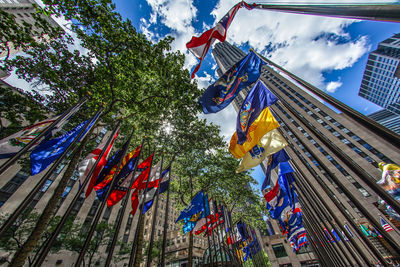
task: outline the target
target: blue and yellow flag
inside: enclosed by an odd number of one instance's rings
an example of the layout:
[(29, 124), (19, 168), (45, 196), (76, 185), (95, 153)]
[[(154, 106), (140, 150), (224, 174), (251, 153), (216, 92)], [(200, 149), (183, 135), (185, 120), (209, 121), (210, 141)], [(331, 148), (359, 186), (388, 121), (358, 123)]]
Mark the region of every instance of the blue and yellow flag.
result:
[(231, 139), (230, 144), (229, 150), (232, 155), (236, 158), (243, 158), (248, 151), (249, 151), (260, 142), (261, 138), (268, 132), (279, 127), (279, 124), (271, 112), (267, 106), (253, 122), (248, 129), (247, 136), (247, 140), (242, 144), (237, 144), (238, 137), (236, 131)]
[(215, 113), (223, 109), (231, 103), (241, 90), (258, 80), (262, 66), (265, 64), (252, 50), (248, 55), (234, 65), (221, 77), (212, 85), (209, 86), (199, 101), (205, 114)]
[(243, 144), (247, 139), (247, 135), (249, 128), (252, 124), (259, 116), (262, 111), (267, 107), (273, 104), (278, 100), (275, 95), (268, 90), (262, 81), (258, 80), (255, 85), (250, 91), (243, 102), (242, 106), (238, 113), (236, 127), (236, 131), (238, 139), (237, 144)]

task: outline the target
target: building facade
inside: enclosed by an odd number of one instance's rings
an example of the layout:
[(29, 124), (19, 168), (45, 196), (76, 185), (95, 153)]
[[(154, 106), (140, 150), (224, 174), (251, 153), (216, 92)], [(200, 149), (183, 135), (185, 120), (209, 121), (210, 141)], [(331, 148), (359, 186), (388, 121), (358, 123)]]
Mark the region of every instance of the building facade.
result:
[(400, 33), (398, 33), (378, 44), (378, 48), (369, 54), (369, 56), (359, 92), (360, 96), (400, 116)]
[(383, 109), (368, 115), (370, 118), (381, 124), (387, 128), (398, 134), (400, 134), (400, 115), (394, 113), (386, 109)]
[[(365, 174), (377, 180), (382, 176), (377, 164), (382, 161), (387, 162), (400, 163), (400, 152), (388, 142), (344, 114), (337, 113), (280, 73), (269, 65), (264, 65), (260, 78), (269, 89), (278, 97), (279, 101), (270, 107), (275, 117), (280, 123), (279, 129), (289, 144), (286, 150), (291, 158), (292, 165), (306, 183), (313, 194), (320, 196), (315, 203), (325, 203), (336, 217), (335, 223), (352, 225), (351, 231), (356, 233), (358, 237), (353, 240), (371, 263), (377, 263), (377, 256), (370, 248), (372, 244), (384, 258), (390, 258), (395, 262), (399, 256), (394, 249), (378, 238), (369, 236), (369, 244), (363, 242), (356, 228), (361, 224), (368, 226), (379, 226), (379, 216), (391, 220), (389, 216), (380, 209), (379, 197), (364, 181)], [(305, 266), (298, 257), (289, 257), (288, 247), (277, 228), (273, 226), (274, 222), (270, 222), (275, 233), (281, 236), (276, 238), (272, 235), (264, 238), (264, 249), (267, 251), (272, 263), (276, 257), (275, 266)], [(223, 57), (215, 60), (217, 63), (226, 61), (224, 57), (230, 58), (235, 56), (233, 61), (238, 60), (246, 54), (242, 52), (240, 57), (231, 52), (234, 47), (226, 42), (223, 45), (219, 43), (214, 46), (213, 57)], [(327, 211), (318, 209), (310, 199), (303, 197), (307, 194), (301, 188), (297, 188), (299, 195), (308, 209), (308, 220), (317, 220), (311, 215), (324, 217)], [(240, 107), (250, 88), (242, 90), (233, 104), (236, 110)], [(399, 240), (400, 236), (398, 229), (388, 233), (393, 240)], [(323, 229), (325, 225), (319, 221), (319, 225), (313, 224), (314, 229), (319, 228)], [(225, 71), (230, 66), (224, 66)], [(232, 48), (226, 50), (227, 45)]]

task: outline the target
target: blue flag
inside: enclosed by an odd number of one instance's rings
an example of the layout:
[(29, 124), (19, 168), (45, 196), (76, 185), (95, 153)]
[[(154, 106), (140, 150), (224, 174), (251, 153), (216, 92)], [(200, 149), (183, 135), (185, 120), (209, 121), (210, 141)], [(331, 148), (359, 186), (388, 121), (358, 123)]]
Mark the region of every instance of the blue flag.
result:
[(230, 104), (241, 90), (255, 82), (259, 78), (262, 66), (265, 64), (252, 50), (248, 55), (234, 65), (221, 77), (212, 85), (209, 86), (199, 101), (205, 114), (215, 113), (223, 109)]
[[(191, 201), (191, 202), (188, 207), (187, 207), (183, 210), (181, 212), (179, 216), (176, 221), (177, 222), (186, 218), (187, 219), (189, 220), (194, 219), (193, 217), (202, 215), (201, 214), (201, 210), (202, 212), (204, 210), (204, 195), (203, 191), (200, 191)], [(205, 201), (206, 203), (207, 201), (207, 200)]]
[(237, 138), (238, 136), (237, 143), (242, 144), (247, 140), (247, 136), (248, 130), (250, 126), (259, 116), (264, 109), (269, 106), (273, 104), (278, 100), (275, 95), (268, 90), (264, 84), (264, 83), (258, 80), (245, 99), (243, 103), (241, 108), (238, 113), (236, 126)]
[[(145, 213), (152, 207), (156, 194), (154, 194), (151, 199), (147, 201), (144, 205), (143, 210), (143, 214)], [(168, 190), (169, 186), (169, 180), (162, 182), (160, 186), (159, 194), (161, 194)], [(168, 168), (162, 172), (161, 177), (164, 178), (165, 174), (169, 172), (170, 171), (170, 167)]]
[(247, 230), (247, 225), (241, 221), (237, 223), (237, 228), (239, 232), (239, 233), (241, 236), (242, 240), (247, 240), (249, 237)]
[(281, 150), (271, 156), (268, 162), (267, 169), (265, 174), (266, 176), (262, 185), (261, 190), (263, 190), (268, 186), (270, 185), (271, 181), (271, 172), (278, 164), (282, 162), (286, 162), (290, 160), (290, 158), (284, 149)]
[[(87, 124), (88, 120), (81, 123), (71, 130), (59, 137), (51, 139), (40, 144), (34, 149), (30, 155), (31, 169), (31, 176), (35, 175), (39, 173), (45, 169), (55, 161), (66, 149), (74, 140), (85, 126)], [(99, 114), (97, 115), (86, 129), (84, 133), (79, 139), (81, 139), (84, 135), (90, 128), (94, 122), (97, 118)]]

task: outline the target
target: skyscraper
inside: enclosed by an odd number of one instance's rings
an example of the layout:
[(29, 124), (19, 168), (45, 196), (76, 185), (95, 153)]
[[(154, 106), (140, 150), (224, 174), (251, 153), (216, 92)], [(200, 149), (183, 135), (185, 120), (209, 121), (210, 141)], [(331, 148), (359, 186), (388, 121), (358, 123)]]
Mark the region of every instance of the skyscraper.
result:
[(359, 94), (362, 97), (396, 114), (400, 115), (400, 32), (381, 42), (376, 50), (370, 53), (365, 71), (363, 76)]
[[(286, 149), (291, 158), (292, 165), (296, 170), (299, 196), (302, 200), (306, 223), (310, 236), (319, 237), (324, 241), (322, 229), (346, 224), (351, 226), (351, 231), (359, 237), (351, 240), (353, 245), (330, 257), (334, 260), (353, 261), (362, 259), (371, 263), (375, 263), (385, 257), (398, 259), (395, 244), (389, 245), (376, 238), (369, 237), (365, 239), (360, 232), (360, 224), (372, 227), (379, 227), (379, 216), (389, 217), (379, 208), (378, 197), (374, 190), (366, 184), (367, 179), (379, 180), (381, 173), (378, 167), (378, 162), (400, 162), (400, 152), (388, 142), (344, 113), (339, 114), (334, 111), (283, 75), (270, 65), (265, 65), (260, 78), (271, 91), (277, 96), (280, 101), (270, 107), (280, 124), (280, 130), (290, 145)], [(221, 66), (221, 62), (228, 62), (240, 60), (239, 53), (231, 51), (239, 50), (226, 42), (216, 44), (212, 54), (221, 70), (230, 69), (228, 65)], [(264, 238), (264, 247), (268, 254), (275, 256), (279, 265), (286, 264), (287, 258), (287, 245), (278, 238)], [(249, 89), (241, 91), (235, 101), (234, 106), (237, 111)], [(389, 233), (391, 240), (398, 240), (400, 236), (397, 232), (391, 235), (393, 231)], [(347, 260), (347, 255), (351, 255), (356, 249), (358, 255)], [(318, 254), (320, 260), (326, 258), (317, 251), (313, 250)], [(326, 220), (331, 223), (322, 222)]]
[(400, 115), (394, 113), (386, 109), (383, 109), (368, 115), (368, 117), (369, 117), (379, 123), (396, 133), (400, 135)]

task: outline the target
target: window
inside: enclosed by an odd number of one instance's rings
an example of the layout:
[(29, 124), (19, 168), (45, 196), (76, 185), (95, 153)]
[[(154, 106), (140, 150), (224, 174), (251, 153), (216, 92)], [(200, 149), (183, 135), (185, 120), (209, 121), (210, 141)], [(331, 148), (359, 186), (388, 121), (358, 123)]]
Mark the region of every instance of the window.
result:
[(277, 245), (272, 245), (273, 250), (276, 257), (277, 258), (286, 257), (287, 255), (287, 254), (284, 248), (283, 244), (275, 244)]

